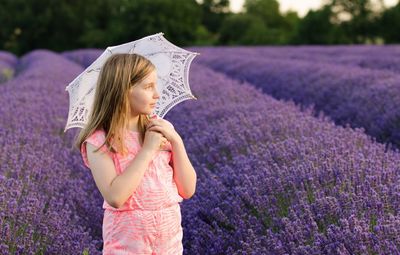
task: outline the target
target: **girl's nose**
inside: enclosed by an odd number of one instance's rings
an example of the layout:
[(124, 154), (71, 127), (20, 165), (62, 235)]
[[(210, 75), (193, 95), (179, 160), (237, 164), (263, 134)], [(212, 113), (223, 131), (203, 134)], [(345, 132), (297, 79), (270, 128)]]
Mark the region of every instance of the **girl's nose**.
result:
[(159, 98), (160, 96), (158, 90), (156, 89), (155, 91), (154, 98)]

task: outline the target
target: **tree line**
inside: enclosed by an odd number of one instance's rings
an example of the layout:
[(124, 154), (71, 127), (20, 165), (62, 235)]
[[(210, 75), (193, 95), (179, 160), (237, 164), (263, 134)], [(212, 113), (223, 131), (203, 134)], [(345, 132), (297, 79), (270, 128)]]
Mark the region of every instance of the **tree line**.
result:
[(59, 51), (81, 48), (102, 48), (134, 40), (154, 33), (163, 32), (168, 40), (181, 46), (210, 45), (266, 45), (337, 44), (388, 44), (400, 42), (400, 2), (389, 8), (385, 7), (383, 1), (361, 0), (324, 0), (323, 6), (317, 10), (311, 10), (301, 19), (294, 10), (282, 14), (279, 10), (279, 2), (275, 0), (245, 0), (242, 12), (234, 13), (229, 9), (229, 0), (63, 0), (0, 0), (0, 49), (20, 55), (37, 48), (43, 48)]

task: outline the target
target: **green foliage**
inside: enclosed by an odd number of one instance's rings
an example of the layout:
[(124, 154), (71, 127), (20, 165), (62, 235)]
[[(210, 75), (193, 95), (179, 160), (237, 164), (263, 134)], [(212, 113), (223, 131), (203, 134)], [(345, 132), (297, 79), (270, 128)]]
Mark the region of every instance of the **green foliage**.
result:
[(195, 42), (193, 43), (196, 45), (212, 45), (217, 44), (218, 39), (217, 36), (217, 35), (210, 33), (203, 25), (199, 25), (196, 30), (196, 36), (197, 38)]
[(94, 45), (87, 45), (87, 40), (84, 40), (88, 31), (93, 35), (96, 29), (102, 30), (111, 18), (110, 13), (115, 12), (116, 7), (113, 7), (113, 1), (109, 0), (103, 0), (99, 1), (91, 0), (81, 1), (75, 0), (65, 1), (43, 0), (30, 1), (18, 0), (0, 0), (0, 23), (4, 25), (0, 32), (0, 38), (1, 48), (12, 52), (19, 55), (29, 51), (35, 48), (46, 48), (54, 50), (60, 50), (71, 49), (88, 46), (100, 46), (98, 37), (107, 38), (103, 31), (98, 34), (89, 41)]
[(177, 41), (182, 46), (191, 44), (196, 38), (196, 29), (200, 24), (201, 12), (197, 5), (194, 1), (182, 0), (167, 1), (165, 0), (140, 0), (132, 1), (122, 0), (124, 8), (120, 12), (114, 19), (114, 27), (117, 26), (125, 28), (115, 36), (116, 42), (121, 43), (151, 34), (159, 32), (164, 32), (167, 38), (172, 38), (172, 41)]
[(297, 44), (333, 44), (337, 42), (337, 36), (336, 36), (338, 28), (333, 25), (330, 20), (332, 15), (331, 9), (327, 5), (323, 9), (314, 11), (309, 11), (305, 17), (301, 20), (298, 26), (295, 34), (292, 39), (292, 43)]
[(371, 0), (359, 0), (355, 1), (351, 0), (332, 0), (330, 7), (332, 10), (336, 10), (335, 15), (337, 20), (340, 14), (345, 14), (351, 18), (347, 21), (340, 24), (347, 38), (353, 43), (365, 43), (369, 38), (373, 38), (376, 34), (376, 19), (377, 13), (372, 9), (374, 8)]
[(219, 43), (222, 44), (232, 45), (236, 44), (245, 45), (283, 44), (287, 43), (292, 34), (291, 33), (296, 26), (298, 21), (298, 16), (294, 13), (288, 13), (287, 16), (283, 16), (279, 11), (279, 3), (275, 0), (246, 0), (244, 4), (245, 13), (241, 13), (228, 16), (221, 25)]
[(229, 0), (202, 0), (200, 5), (202, 12), (202, 18), (201, 22), (205, 28), (213, 34), (219, 33), (218, 32), (220, 27), (223, 21), (229, 12)]
[(296, 12), (280, 13), (278, 0), (245, 0), (244, 11), (236, 14), (229, 12), (229, 0), (57, 0), (37, 0), (33, 1), (19, 0), (0, 0), (0, 49), (20, 55), (37, 48), (44, 48), (56, 51), (93, 47), (102, 48), (127, 42), (155, 33), (164, 32), (167, 39), (181, 46), (196, 45), (257, 45), (280, 44), (328, 44), (373, 43), (383, 41), (387, 43), (400, 43), (400, 3), (390, 9), (377, 9), (373, 7), (372, 0), (324, 0), (325, 5), (318, 10), (310, 11), (303, 19), (299, 18)]
[(240, 45), (263, 44), (266, 40), (268, 33), (267, 29), (263, 21), (259, 17), (251, 16), (247, 14), (239, 14), (235, 15), (232, 15), (225, 19), (224, 23), (222, 25), (221, 29), (219, 43), (226, 45)]
[(391, 8), (390, 8), (384, 12), (378, 23), (380, 34), (387, 43), (399, 43), (400, 41), (400, 0), (399, 3), (395, 6)]
[(290, 11), (283, 15), (284, 19), (284, 22), (282, 26), (282, 35), (281, 40), (278, 44), (286, 44), (291, 43), (292, 39), (296, 36), (297, 29), (301, 20), (296, 12)]
[(201, 10), (198, 4), (193, 0), (137, 0), (133, 1), (123, 0), (65, 0), (61, 1), (47, 0), (26, 1), (22, 0), (0, 0), (0, 24), (4, 24), (0, 30), (0, 48), (20, 55), (36, 48), (45, 48), (57, 51), (88, 47), (104, 48), (108, 46), (129, 41), (158, 32), (164, 32), (168, 40), (179, 41), (179, 45), (187, 45), (196, 41), (196, 32), (201, 24)]
[(260, 18), (264, 21), (266, 26), (275, 28), (280, 27), (282, 26), (284, 22), (284, 18), (282, 16), (279, 11), (279, 4), (277, 0), (246, 0), (244, 4), (244, 10), (245, 8), (247, 14), (256, 16)]

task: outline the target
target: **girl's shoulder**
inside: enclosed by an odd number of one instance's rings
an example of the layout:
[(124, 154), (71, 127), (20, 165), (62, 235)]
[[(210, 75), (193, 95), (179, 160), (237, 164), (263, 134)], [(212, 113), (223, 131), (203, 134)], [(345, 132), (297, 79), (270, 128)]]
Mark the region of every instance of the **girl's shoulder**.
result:
[(105, 138), (106, 136), (106, 134), (104, 130), (102, 129), (97, 129), (99, 130), (95, 130), (88, 138)]
[(96, 130), (90, 135), (85, 139), (85, 142), (88, 142), (93, 144), (94, 145), (99, 146), (104, 143), (106, 138), (106, 134), (104, 130), (100, 129)]
[(97, 148), (100, 148), (100, 152), (101, 151), (108, 154), (111, 153), (107, 148), (105, 144), (104, 145), (106, 138), (106, 134), (104, 130), (100, 129), (95, 131), (90, 135), (88, 136), (82, 144), (80, 149), (83, 159), (84, 162), (87, 167), (89, 167), (88, 164), (87, 156), (86, 143), (89, 143), (93, 145)]

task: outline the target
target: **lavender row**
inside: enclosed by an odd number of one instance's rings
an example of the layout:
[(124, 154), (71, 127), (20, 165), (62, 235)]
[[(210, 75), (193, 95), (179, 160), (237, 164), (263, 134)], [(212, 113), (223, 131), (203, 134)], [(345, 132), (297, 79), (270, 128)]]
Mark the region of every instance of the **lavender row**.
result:
[(342, 46), (324, 47), (320, 46), (308, 47), (301, 47), (299, 48), (293, 47), (291, 51), (291, 59), (299, 59), (311, 61), (321, 62), (360, 67), (367, 69), (373, 69), (387, 71), (391, 71), (400, 75), (400, 46), (396, 45), (358, 45), (356, 46)]
[(316, 62), (322, 62), (350, 66), (360, 67), (366, 69), (389, 71), (400, 74), (400, 46), (395, 46), (384, 45), (380, 46), (349, 46), (335, 47), (331, 50), (329, 46), (325, 50), (321, 47), (316, 49), (311, 47), (304, 50), (301, 48), (292, 50), (291, 59), (298, 59)]
[(236, 47), (201, 47), (203, 48), (192, 47), (191, 49), (196, 51), (200, 49), (212, 52), (218, 51), (220, 55), (222, 53), (225, 55), (239, 55), (249, 57), (249, 56), (261, 58), (288, 60), (300, 60), (312, 62), (359, 67), (368, 70), (376, 70), (389, 71), (395, 73), (400, 74), (400, 46), (396, 45), (383, 45), (379, 46), (375, 45), (359, 45), (355, 46), (283, 46), (271, 47), (267, 46), (249, 47), (240, 46)]
[(357, 67), (342, 66), (320, 62), (312, 62), (301, 60), (291, 60), (276, 58), (267, 58), (263, 59), (255, 56), (248, 56), (237, 51), (236, 54), (228, 54), (229, 51), (210, 49), (203, 49), (201, 63), (220, 71), (234, 78), (247, 81), (260, 88), (265, 92), (279, 99), (292, 100), (297, 103), (306, 106), (313, 105), (317, 111), (322, 111), (333, 119), (337, 124), (344, 125), (348, 123), (353, 127), (364, 128), (368, 134), (376, 138), (381, 142), (393, 143), (396, 147), (400, 147), (400, 75), (389, 71), (373, 70), (367, 70)]
[(62, 52), (61, 55), (67, 58), (68, 59), (73, 61), (79, 64), (85, 68), (87, 67), (102, 54), (104, 50), (98, 49), (77, 49), (79, 50), (74, 50)]
[(375, 142), (361, 130), (337, 126), (322, 115), (315, 119), (311, 110), (303, 112), (291, 103), (280, 102), (264, 94), (249, 84), (241, 84), (196, 64), (192, 73), (191, 84), (199, 99), (195, 102), (187, 101), (174, 109), (167, 115), (183, 138), (190, 157), (198, 173), (198, 184), (195, 196), (183, 205), (184, 244), (187, 254), (396, 254), (400, 252), (400, 185), (400, 153), (396, 151), (385, 151), (384, 145)]
[(12, 79), (14, 75), (16, 66), (18, 62), (18, 58), (13, 54), (8, 52), (2, 51), (0, 51), (0, 84)]
[(97, 228), (90, 229), (90, 222), (95, 221), (101, 222), (101, 218), (97, 218), (93, 211), (102, 203), (94, 193), (95, 186), (90, 177), (81, 169), (72, 167), (74, 161), (80, 160), (79, 155), (71, 154), (70, 143), (73, 134), (62, 135), (68, 109), (68, 95), (64, 90), (67, 83), (82, 71), (81, 67), (51, 52), (45, 51), (34, 51), (22, 57), (19, 64), (21, 68), (17, 77), (0, 87), (1, 116), (0, 129), (0, 215), (0, 254), (70, 254), (81, 254), (85, 249), (92, 254), (99, 250), (99, 241), (92, 238), (93, 233), (98, 234)]

